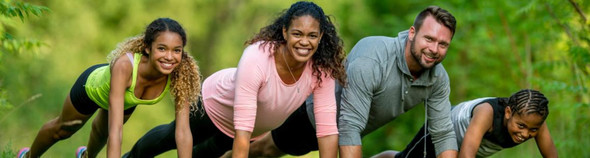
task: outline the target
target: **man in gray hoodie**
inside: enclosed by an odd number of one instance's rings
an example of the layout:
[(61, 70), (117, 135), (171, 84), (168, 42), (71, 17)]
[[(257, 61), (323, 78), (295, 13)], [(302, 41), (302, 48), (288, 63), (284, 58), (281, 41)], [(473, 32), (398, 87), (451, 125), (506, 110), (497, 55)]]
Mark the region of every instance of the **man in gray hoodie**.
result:
[[(340, 157), (362, 157), (361, 138), (386, 124), (417, 105), (424, 102), (427, 119), (428, 132), (432, 137), (437, 157), (456, 157), (458, 148), (450, 117), (450, 111), (451, 105), (449, 100), (450, 88), (448, 74), (441, 63), (445, 57), (455, 31), (456, 20), (448, 11), (436, 6), (430, 6), (419, 13), (410, 29), (399, 33), (397, 37), (390, 37), (376, 36), (363, 38), (355, 45), (346, 60), (347, 86), (337, 86), (336, 93), (339, 109), (338, 120)], [(308, 98), (307, 106), (303, 106), (288, 118), (282, 126), (274, 130), (263, 139), (253, 142), (250, 150), (251, 156), (269, 156), (273, 157), (285, 154), (302, 155), (322, 147), (318, 146), (314, 128), (313, 105)], [(436, 155), (428, 155), (432, 157)]]

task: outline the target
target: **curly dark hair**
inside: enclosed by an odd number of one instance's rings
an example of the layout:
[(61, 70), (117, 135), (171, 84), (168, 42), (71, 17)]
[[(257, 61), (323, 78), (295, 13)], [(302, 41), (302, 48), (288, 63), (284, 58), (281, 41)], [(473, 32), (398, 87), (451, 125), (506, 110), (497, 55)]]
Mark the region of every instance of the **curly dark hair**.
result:
[[(337, 33), (334, 25), (329, 16), (325, 15), (321, 7), (312, 2), (301, 1), (293, 4), (291, 6), (288, 10), (284, 10), (273, 23), (263, 28), (252, 38), (244, 43), (249, 45), (257, 42), (262, 41), (261, 48), (269, 44), (271, 45), (270, 49), (274, 52), (277, 52), (280, 45), (287, 42), (283, 36), (282, 32), (283, 28), (288, 29), (294, 19), (308, 15), (319, 21), (320, 27), (320, 32), (324, 34), (321, 39), (316, 53), (312, 57), (313, 62), (312, 66), (314, 71), (313, 73), (321, 83), (321, 79), (322, 75), (330, 75), (342, 85), (346, 85), (346, 75), (343, 64), (344, 56), (343, 43)], [(322, 74), (320, 69), (327, 73)]]

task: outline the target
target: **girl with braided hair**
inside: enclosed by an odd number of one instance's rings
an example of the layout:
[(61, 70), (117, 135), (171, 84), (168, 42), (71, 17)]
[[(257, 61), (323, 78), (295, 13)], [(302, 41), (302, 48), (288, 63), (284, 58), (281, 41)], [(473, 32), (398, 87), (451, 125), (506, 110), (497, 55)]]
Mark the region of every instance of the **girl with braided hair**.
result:
[[(338, 130), (336, 124), (336, 116), (335, 81), (339, 81), (344, 85), (345, 78), (343, 64), (344, 54), (341, 41), (329, 17), (325, 15), (322, 9), (312, 2), (297, 2), (284, 12), (271, 24), (261, 29), (259, 33), (249, 40), (237, 67), (221, 70), (208, 77), (203, 83), (202, 102), (197, 103), (204, 108), (202, 116), (191, 117), (190, 122), (195, 144), (192, 157), (219, 157), (229, 150), (233, 151), (233, 157), (247, 157), (249, 153), (250, 142), (263, 137), (270, 131), (278, 127), (294, 112), (304, 105), (306, 98), (312, 94), (315, 105), (314, 110), (316, 120), (317, 134), (321, 157), (337, 157)], [(153, 129), (140, 139), (129, 153), (128, 157), (151, 157), (175, 148), (171, 136), (172, 124), (159, 126)]]
[[(549, 101), (542, 93), (536, 90), (528, 89), (524, 89), (515, 93), (508, 98), (494, 97), (485, 97), (463, 102), (452, 108), (451, 115), (451, 119), (453, 123), (458, 145), (460, 145), (459, 157), (487, 157), (505, 148), (510, 148), (520, 144), (532, 138), (534, 138), (539, 149), (543, 157), (557, 157), (557, 151), (550, 134), (545, 121), (549, 113), (548, 105)], [(431, 139), (428, 133), (424, 137), (424, 126), (414, 138), (404, 151), (398, 153), (395, 151), (386, 151), (373, 157), (406, 157), (422, 157), (424, 142), (426, 142), (426, 153), (430, 156), (434, 156), (434, 147)]]
[(71, 136), (82, 127), (95, 112), (99, 111), (93, 122), (88, 146), (77, 148), (76, 157), (96, 157), (100, 150), (107, 144), (107, 157), (120, 157), (123, 125), (129, 118), (138, 104), (145, 104), (150, 105), (158, 102), (170, 91), (174, 98), (175, 104), (175, 112), (177, 123), (173, 126), (176, 130), (175, 137), (179, 157), (190, 157), (192, 150), (191, 132), (189, 126), (189, 119), (190, 109), (194, 109), (190, 103), (195, 102), (200, 93), (200, 75), (195, 60), (184, 49), (186, 42), (186, 33), (180, 24), (174, 20), (167, 18), (159, 18), (150, 23), (143, 34), (129, 39), (119, 44), (117, 48), (107, 57), (109, 64), (94, 65), (82, 73), (73, 86), (64, 103), (62, 113), (56, 118), (46, 123), (40, 130), (33, 143), (31, 148), (22, 148), (17, 157), (39, 157), (55, 143)]

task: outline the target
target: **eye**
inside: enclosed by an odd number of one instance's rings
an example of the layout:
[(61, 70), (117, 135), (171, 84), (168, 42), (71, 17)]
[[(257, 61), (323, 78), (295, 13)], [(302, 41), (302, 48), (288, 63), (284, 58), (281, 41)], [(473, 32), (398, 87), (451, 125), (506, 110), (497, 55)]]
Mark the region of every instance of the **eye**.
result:
[(442, 48), (444, 48), (442, 49), (448, 48), (449, 45), (445, 43), (442, 43), (438, 45)]
[(430, 37), (425, 37), (426, 41), (428, 42), (432, 42), (434, 40)]
[(175, 51), (174, 49), (175, 53), (182, 53), (182, 50), (180, 49), (175, 49)]
[(530, 129), (532, 132), (537, 132), (539, 130), (536, 128)]
[(518, 124), (518, 128), (520, 129), (524, 129), (524, 125), (520, 124)]
[(165, 51), (165, 48), (163, 47), (158, 47), (157, 50), (161, 51)]
[(301, 35), (302, 34), (296, 32), (291, 34), (295, 37), (300, 37)]

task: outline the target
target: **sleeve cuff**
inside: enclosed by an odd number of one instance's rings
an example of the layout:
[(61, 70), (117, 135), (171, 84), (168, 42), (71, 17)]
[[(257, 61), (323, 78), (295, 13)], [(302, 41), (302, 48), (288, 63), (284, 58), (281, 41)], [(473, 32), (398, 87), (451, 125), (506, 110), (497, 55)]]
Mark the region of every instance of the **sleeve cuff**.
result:
[(434, 144), (435, 146), (436, 155), (440, 155), (443, 152), (449, 150), (453, 150), (458, 151), (458, 147), (456, 141), (452, 141), (455, 139), (448, 139), (439, 143)]
[(362, 145), (361, 138), (360, 134), (358, 133), (348, 133), (340, 132), (339, 137), (339, 145), (342, 146), (357, 146)]

